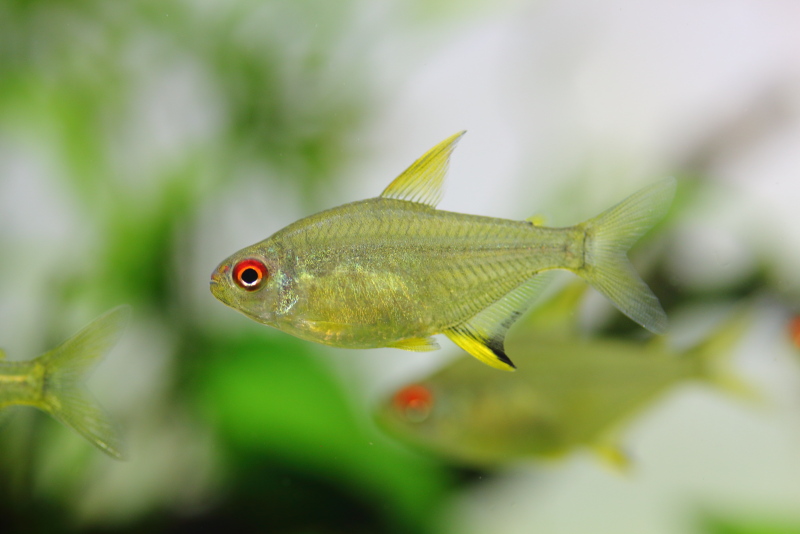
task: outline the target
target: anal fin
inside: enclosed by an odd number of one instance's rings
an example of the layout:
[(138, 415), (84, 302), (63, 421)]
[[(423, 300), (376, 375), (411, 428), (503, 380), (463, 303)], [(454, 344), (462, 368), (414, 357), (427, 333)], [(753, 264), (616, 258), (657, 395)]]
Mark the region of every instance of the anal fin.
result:
[(516, 367), (504, 351), (503, 343), (503, 339), (499, 338), (495, 338), (489, 339), (481, 337), (481, 335), (473, 330), (472, 331), (468, 325), (455, 327), (446, 331), (445, 334), (456, 344), (470, 354), (489, 366), (502, 370), (509, 371), (514, 371)]
[(505, 352), (504, 342), (507, 331), (511, 326), (530, 306), (533, 300), (537, 297), (550, 281), (551, 277), (550, 272), (536, 275), (513, 290), (499, 300), (470, 319), (443, 332), (452, 340), (463, 349), (481, 361), (495, 368), (512, 372), (516, 367)]

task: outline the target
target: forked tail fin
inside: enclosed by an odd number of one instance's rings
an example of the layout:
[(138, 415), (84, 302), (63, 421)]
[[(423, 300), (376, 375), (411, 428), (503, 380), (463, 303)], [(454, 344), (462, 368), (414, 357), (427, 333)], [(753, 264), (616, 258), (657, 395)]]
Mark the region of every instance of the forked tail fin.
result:
[(114, 426), (83, 384), (90, 370), (116, 343), (127, 322), (130, 310), (126, 305), (112, 309), (91, 323), (63, 344), (40, 357), (41, 364), (45, 366), (45, 372), (42, 389), (42, 408), (62, 423), (74, 429), (102, 451), (116, 459), (123, 459), (122, 443)]
[(659, 220), (666, 214), (674, 196), (676, 183), (674, 178), (668, 178), (643, 189), (601, 214), (579, 225), (585, 230), (585, 266), (576, 272), (611, 301), (624, 314), (647, 329), (657, 334), (665, 333), (667, 326), (667, 317), (657, 298), (636, 272), (626, 256), (628, 249)]

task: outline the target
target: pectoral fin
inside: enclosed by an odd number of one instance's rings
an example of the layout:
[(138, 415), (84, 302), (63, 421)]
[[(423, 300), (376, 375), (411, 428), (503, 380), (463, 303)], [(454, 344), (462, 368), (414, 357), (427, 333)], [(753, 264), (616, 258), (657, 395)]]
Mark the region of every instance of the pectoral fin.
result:
[(444, 332), (452, 341), (481, 361), (493, 367), (504, 370), (513, 371), (516, 367), (505, 352), (504, 342), (507, 331), (511, 326), (530, 306), (533, 300), (540, 294), (551, 278), (550, 273), (543, 273), (535, 276), (510, 292), (498, 301), (467, 321), (449, 329)]
[(462, 131), (449, 137), (432, 148), (421, 157), (390, 183), (388, 187), (381, 193), (381, 197), (422, 203), (435, 208), (442, 198), (444, 181), (449, 163), (449, 158), (459, 139), (466, 132)]

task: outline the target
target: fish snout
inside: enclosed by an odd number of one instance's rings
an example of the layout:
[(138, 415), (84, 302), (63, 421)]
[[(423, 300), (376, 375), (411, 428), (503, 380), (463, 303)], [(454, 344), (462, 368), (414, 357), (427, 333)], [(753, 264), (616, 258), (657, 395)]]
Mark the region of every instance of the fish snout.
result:
[(227, 265), (221, 265), (212, 272), (211, 277), (210, 284), (212, 288), (221, 282), (224, 274), (230, 269)]

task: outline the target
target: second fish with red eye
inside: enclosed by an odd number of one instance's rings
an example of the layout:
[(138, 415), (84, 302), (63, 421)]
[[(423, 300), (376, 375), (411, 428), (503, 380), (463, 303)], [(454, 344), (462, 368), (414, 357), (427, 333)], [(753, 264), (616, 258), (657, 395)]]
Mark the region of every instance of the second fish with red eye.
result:
[(378, 197), (343, 205), (300, 220), (265, 239), (230, 256), (212, 274), (211, 291), (220, 301), (259, 322), (310, 341), (346, 348), (394, 347), (417, 352), (439, 348), (432, 336), (441, 332), (485, 364), (509, 371), (515, 367), (503, 348), (506, 331), (527, 308), (544, 284), (542, 272), (563, 268), (581, 276), (633, 320), (655, 333), (663, 333), (668, 320), (656, 297), (634, 271), (625, 255), (630, 246), (665, 214), (673, 196), (675, 183), (671, 178), (649, 186), (596, 217), (575, 226), (554, 229), (535, 224), (535, 219), (514, 221), (437, 210), (451, 153), (463, 131), (441, 142), (404, 171)]

